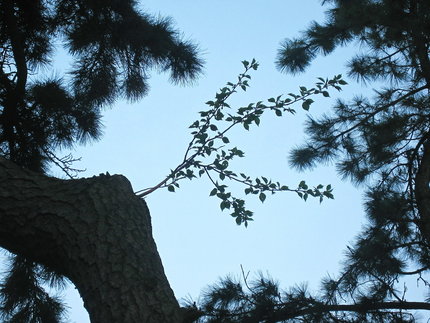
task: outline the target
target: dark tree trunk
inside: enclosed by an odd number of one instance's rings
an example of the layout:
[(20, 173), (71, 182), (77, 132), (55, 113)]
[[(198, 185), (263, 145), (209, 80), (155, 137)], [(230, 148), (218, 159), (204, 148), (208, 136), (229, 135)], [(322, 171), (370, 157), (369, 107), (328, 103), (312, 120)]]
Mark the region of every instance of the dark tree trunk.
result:
[(153, 239), (149, 212), (145, 202), (134, 195), (130, 184), (126, 178), (118, 175), (112, 176), (103, 175), (87, 179), (69, 180), (62, 180), (51, 178), (25, 170), (0, 157), (0, 246), (16, 254), (20, 254), (32, 260), (45, 265), (69, 278), (80, 292), (92, 323), (103, 323), (182, 322), (180, 309), (167, 280)]
[(415, 194), (417, 206), (420, 216), (418, 224), (421, 234), (427, 244), (430, 244), (430, 185), (429, 187), (430, 180), (430, 141), (426, 141), (422, 147), (423, 154), (419, 165), (417, 173), (415, 177)]

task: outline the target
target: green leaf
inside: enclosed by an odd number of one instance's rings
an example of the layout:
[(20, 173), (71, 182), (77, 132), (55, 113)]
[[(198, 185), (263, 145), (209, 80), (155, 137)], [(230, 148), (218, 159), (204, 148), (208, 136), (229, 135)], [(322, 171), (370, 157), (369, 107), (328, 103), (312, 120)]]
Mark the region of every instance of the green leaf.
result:
[(218, 120), (222, 120), (224, 116), (225, 115), (221, 112), (219, 110), (215, 116), (215, 119)]
[(225, 144), (229, 143), (230, 142), (228, 138), (227, 137), (223, 137), (222, 140)]
[(192, 125), (189, 126), (189, 128), (198, 128), (199, 126), (199, 121), (195, 121)]
[(231, 153), (235, 156), (242, 157), (244, 157), (244, 152), (240, 150), (235, 147), (236, 148), (231, 149)]
[(305, 100), (302, 104), (302, 108), (307, 111), (309, 110), (310, 106), (314, 101), (312, 99), (309, 99)]
[(226, 207), (226, 202), (224, 201), (223, 200), (220, 204), (220, 209), (223, 211)]
[(217, 125), (212, 125), (214, 124), (210, 125), (210, 129), (213, 131), (215, 131), (219, 129), (215, 126)]
[(278, 109), (276, 109), (275, 112), (276, 116), (281, 117), (282, 115), (282, 111)]
[(191, 179), (197, 177), (194, 175), (194, 171), (189, 169), (186, 171), (186, 177), (191, 180)]
[(169, 185), (168, 187), (168, 191), (171, 192), (175, 192), (175, 187), (173, 185)]
[(212, 196), (216, 195), (218, 191), (217, 188), (213, 188), (215, 189), (212, 189), (211, 193), (210, 191), (210, 196)]
[(230, 209), (230, 202), (226, 200), (225, 200), (221, 202), (220, 205), (221, 210), (228, 209)]
[(330, 199), (334, 199), (334, 197), (332, 193), (325, 191), (327, 192), (323, 192), (323, 195)]
[(259, 198), (261, 202), (264, 202), (266, 198), (266, 195), (264, 193), (260, 193)]

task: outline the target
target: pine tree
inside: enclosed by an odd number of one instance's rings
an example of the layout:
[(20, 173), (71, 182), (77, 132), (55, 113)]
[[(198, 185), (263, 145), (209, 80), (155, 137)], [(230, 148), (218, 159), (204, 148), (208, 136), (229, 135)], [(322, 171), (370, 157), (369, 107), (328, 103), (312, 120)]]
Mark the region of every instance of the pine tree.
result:
[[(135, 1), (98, 0), (66, 1), (40, 0), (8, 1), (0, 2), (0, 155), (23, 167), (39, 173), (46, 173), (51, 163), (59, 165), (69, 176), (73, 176), (72, 157), (60, 158), (55, 153), (60, 149), (100, 138), (100, 127), (101, 109), (114, 103), (116, 99), (122, 97), (132, 101), (139, 99), (147, 93), (150, 70), (154, 68), (169, 72), (172, 82), (177, 83), (192, 81), (198, 76), (202, 66), (196, 45), (182, 39), (168, 18), (154, 18), (140, 11)], [(20, 255), (12, 258), (9, 271), (0, 289), (2, 317), (4, 322), (60, 322), (65, 309), (60, 299), (50, 296), (42, 287), (48, 283), (53, 286), (61, 285), (63, 275)], [(37, 77), (41, 68), (49, 68), (58, 43), (62, 43), (70, 55), (73, 64), (68, 74), (55, 77)]]
[(376, 87), (373, 96), (357, 96), (350, 101), (338, 100), (330, 112), (319, 118), (308, 117), (305, 127), (308, 139), (303, 145), (293, 150), (290, 155), (291, 165), (300, 170), (312, 169), (321, 163), (334, 163), (340, 176), (366, 188), (364, 205), (368, 223), (356, 239), (353, 246), (348, 248), (342, 271), (338, 276), (324, 278), (320, 292), (313, 295), (303, 285), (283, 292), (273, 280), (261, 277), (249, 282), (244, 274), (242, 282), (228, 278), (209, 288), (203, 298), (201, 309), (207, 314), (200, 320), (206, 322), (416, 322), (415, 310), (430, 310), (429, 300), (416, 301), (408, 299), (402, 278), (414, 276), (423, 290), (430, 294), (427, 276), (430, 269), (430, 112), (430, 2), (426, 0), (329, 0), (321, 2), (329, 7), (324, 24), (313, 22), (299, 38), (284, 40), (278, 54), (277, 65), (281, 71), (292, 74), (304, 72), (315, 57), (332, 53), (336, 48), (352, 44), (360, 44), (360, 51), (348, 63), (348, 76)]

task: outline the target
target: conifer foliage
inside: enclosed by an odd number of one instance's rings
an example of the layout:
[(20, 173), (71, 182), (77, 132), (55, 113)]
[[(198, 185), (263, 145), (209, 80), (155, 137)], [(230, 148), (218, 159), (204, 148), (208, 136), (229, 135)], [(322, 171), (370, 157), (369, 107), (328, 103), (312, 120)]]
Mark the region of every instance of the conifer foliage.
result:
[[(73, 171), (71, 164), (73, 157), (58, 158), (55, 154), (58, 149), (100, 138), (101, 109), (121, 97), (130, 100), (139, 99), (147, 93), (149, 73), (153, 68), (170, 73), (172, 82), (177, 83), (192, 81), (203, 68), (196, 44), (183, 40), (167, 18), (154, 18), (140, 11), (133, 0), (82, 0), (76, 1), (36, 0), (9, 0), (0, 2), (0, 155), (34, 171), (45, 173), (50, 162), (57, 164), (72, 177)], [(50, 282), (56, 275), (28, 260), (17, 257), (11, 263), (10, 271), (0, 289), (4, 322), (58, 322), (64, 309), (58, 299), (50, 297), (43, 289), (43, 283)], [(72, 63), (67, 74), (54, 77), (38, 77), (41, 71), (51, 69), (50, 63), (59, 43), (69, 52)], [(46, 74), (55, 76), (55, 71)]]
[(322, 2), (327, 6), (326, 21), (322, 24), (315, 22), (298, 38), (284, 41), (278, 53), (277, 66), (281, 71), (292, 74), (304, 72), (316, 56), (329, 54), (339, 47), (347, 45), (360, 45), (357, 55), (348, 62), (349, 76), (375, 87), (373, 95), (355, 97), (351, 101), (339, 100), (327, 114), (320, 118), (309, 117), (305, 127), (308, 140), (290, 153), (291, 165), (300, 170), (311, 169), (321, 163), (334, 162), (341, 177), (366, 186), (365, 210), (368, 222), (351, 247), (348, 247), (342, 271), (338, 276), (323, 278), (321, 291), (314, 295), (302, 286), (283, 292), (273, 280), (262, 277), (250, 282), (245, 274), (240, 281), (229, 278), (209, 288), (202, 301), (201, 308), (207, 315), (200, 320), (207, 322), (418, 322), (420, 317), (416, 310), (430, 311), (430, 302), (410, 296), (404, 278), (413, 276), (424, 294), (430, 295), (428, 276), (430, 268), (430, 112), (430, 2), (426, 0), (334, 0)]

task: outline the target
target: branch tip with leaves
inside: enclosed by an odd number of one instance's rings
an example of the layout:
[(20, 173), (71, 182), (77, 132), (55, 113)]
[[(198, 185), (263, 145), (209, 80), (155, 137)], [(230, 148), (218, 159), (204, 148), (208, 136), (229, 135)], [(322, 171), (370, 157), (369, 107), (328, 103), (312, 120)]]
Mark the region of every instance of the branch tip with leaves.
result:
[(188, 145), (181, 163), (163, 180), (155, 186), (136, 192), (137, 196), (144, 197), (158, 189), (166, 188), (173, 193), (179, 186), (179, 182), (184, 179), (191, 179), (206, 176), (214, 186), (209, 195), (219, 198), (221, 210), (228, 209), (238, 225), (244, 224), (246, 227), (251, 220), (254, 213), (246, 208), (245, 200), (234, 196), (229, 190), (227, 185), (218, 183), (228, 180), (243, 185), (245, 195), (256, 195), (262, 203), (266, 200), (267, 195), (285, 191), (294, 192), (301, 198), (306, 201), (309, 196), (319, 198), (321, 203), (325, 198), (333, 199), (333, 195), (331, 185), (324, 186), (320, 184), (315, 187), (311, 188), (302, 180), (295, 189), (263, 176), (252, 178), (244, 173), (237, 173), (231, 170), (231, 161), (236, 158), (243, 158), (245, 155), (244, 151), (232, 145), (228, 135), (231, 129), (241, 125), (247, 131), (253, 126), (259, 126), (264, 112), (273, 111), (276, 117), (281, 117), (286, 113), (293, 114), (297, 111), (291, 106), (298, 103), (307, 112), (314, 101), (311, 97), (318, 95), (329, 97), (329, 89), (341, 90), (341, 86), (347, 84), (339, 74), (330, 79), (318, 78), (318, 82), (312, 88), (300, 87), (298, 94), (290, 93), (285, 97), (281, 95), (267, 99), (266, 103), (260, 101), (238, 108), (234, 113), (227, 100), (239, 90), (246, 91), (249, 86), (250, 72), (259, 68), (256, 59), (241, 61), (244, 69), (235, 83), (229, 82), (215, 94), (215, 99), (205, 102), (209, 109), (199, 112), (200, 118), (190, 125), (192, 138)]

